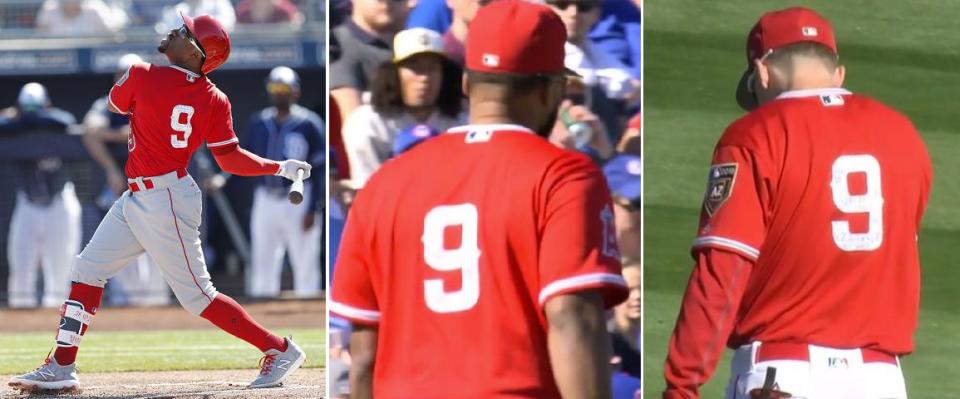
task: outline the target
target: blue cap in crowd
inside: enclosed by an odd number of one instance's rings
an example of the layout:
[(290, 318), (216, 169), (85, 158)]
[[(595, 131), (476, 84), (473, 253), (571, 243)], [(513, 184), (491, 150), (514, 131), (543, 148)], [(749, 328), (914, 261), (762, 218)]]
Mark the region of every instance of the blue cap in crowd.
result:
[(439, 132), (428, 125), (424, 124), (415, 124), (403, 129), (398, 135), (394, 142), (393, 155), (398, 155), (408, 150), (427, 139), (435, 136), (439, 134)]
[(612, 194), (622, 197), (632, 202), (639, 202), (641, 195), (641, 172), (642, 174), (641, 159), (639, 156), (630, 154), (620, 154), (608, 161), (604, 167), (604, 173)]

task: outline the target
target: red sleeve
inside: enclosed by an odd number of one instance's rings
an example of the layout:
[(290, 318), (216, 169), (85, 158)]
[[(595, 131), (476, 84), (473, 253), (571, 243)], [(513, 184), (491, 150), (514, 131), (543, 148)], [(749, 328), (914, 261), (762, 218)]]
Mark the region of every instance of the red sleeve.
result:
[(709, 247), (732, 251), (753, 260), (758, 259), (766, 232), (764, 208), (771, 196), (772, 179), (766, 177), (764, 163), (744, 146), (722, 145), (716, 149), (709, 172), (707, 188), (703, 203), (698, 234), (693, 245), (693, 252)]
[(227, 150), (238, 145), (238, 139), (233, 128), (232, 113), (232, 105), (224, 94), (217, 92), (217, 102), (212, 116), (210, 129), (206, 137), (207, 148), (214, 152), (220, 149)]
[(225, 171), (232, 174), (243, 176), (255, 176), (276, 174), (279, 169), (279, 163), (275, 161), (262, 158), (239, 147), (235, 143), (231, 146), (225, 146), (216, 148), (211, 150), (219, 166)]
[(371, 277), (370, 269), (373, 265), (369, 257), (372, 252), (363, 230), (367, 227), (361, 219), (361, 215), (366, 211), (364, 198), (368, 195), (368, 191), (362, 189), (358, 194), (348, 217), (339, 248), (333, 279), (331, 283), (333, 288), (330, 300), (329, 308), (332, 313), (356, 323), (371, 325), (380, 323), (380, 307)]
[(621, 274), (620, 255), (617, 245), (610, 194), (604, 178), (598, 168), (586, 157), (569, 151), (550, 167), (540, 188), (541, 205), (539, 215), (540, 230), (539, 275), (540, 279), (539, 302), (542, 307), (554, 296), (585, 290), (601, 290), (606, 307), (611, 307), (626, 299), (628, 290)]
[(722, 250), (708, 248), (698, 252), (698, 258), (690, 277), (673, 333), (670, 339), (664, 373), (667, 387), (663, 394), (664, 399), (682, 398), (686, 399), (699, 398), (699, 389), (713, 374), (731, 331), (737, 311), (751, 272), (753, 263), (740, 255)]
[(130, 113), (133, 109), (135, 105), (135, 98), (134, 94), (138, 87), (140, 76), (148, 70), (151, 65), (143, 63), (139, 63), (130, 66), (124, 74), (114, 85), (111, 89), (108, 96), (108, 101), (119, 111), (123, 113)]

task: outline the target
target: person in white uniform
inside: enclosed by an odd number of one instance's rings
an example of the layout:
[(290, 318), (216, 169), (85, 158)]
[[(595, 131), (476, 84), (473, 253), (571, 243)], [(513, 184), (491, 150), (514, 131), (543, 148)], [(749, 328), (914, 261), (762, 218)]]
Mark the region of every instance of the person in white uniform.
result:
[[(290, 203), (287, 198), (291, 182), (279, 176), (263, 176), (258, 178), (251, 213), (251, 267), (246, 286), (247, 295), (254, 297), (275, 297), (280, 295), (284, 255), (288, 256), (293, 273), (293, 292), (298, 297), (315, 297), (321, 293), (320, 231), (319, 212), (323, 189), (323, 174), (318, 178), (305, 181), (304, 204), (299, 206)], [(322, 169), (325, 161), (325, 149), (323, 133), (323, 123), (318, 115), (296, 103), (300, 95), (300, 78), (293, 69), (281, 66), (271, 70), (266, 80), (266, 88), (272, 105), (251, 116), (247, 135), (241, 145), (257, 155), (271, 159), (294, 159), (309, 162), (313, 167)]]
[[(72, 183), (65, 171), (60, 157), (51, 156), (16, 163), (17, 189), (16, 202), (10, 225), (7, 254), (10, 270), (8, 281), (8, 305), (13, 308), (29, 308), (38, 306), (37, 280), (39, 270), (43, 270), (43, 293), (41, 302), (44, 307), (58, 307), (67, 297), (71, 260), (79, 251), (81, 236), (81, 208)], [(38, 133), (67, 133), (75, 123), (75, 118), (68, 112), (52, 107), (45, 87), (37, 83), (28, 83), (20, 90), (17, 105), (4, 111), (5, 116), (0, 123), (0, 130), (4, 135)]]

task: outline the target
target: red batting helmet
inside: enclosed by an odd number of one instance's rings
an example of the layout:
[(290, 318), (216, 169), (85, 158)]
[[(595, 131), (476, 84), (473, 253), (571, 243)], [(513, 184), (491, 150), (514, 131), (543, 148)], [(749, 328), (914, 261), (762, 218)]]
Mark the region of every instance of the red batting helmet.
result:
[(207, 15), (203, 15), (193, 19), (181, 12), (184, 24), (199, 46), (205, 57), (204, 61), (201, 68), (204, 74), (208, 74), (226, 62), (229, 56), (231, 47), (229, 36), (221, 23), (211, 16)]

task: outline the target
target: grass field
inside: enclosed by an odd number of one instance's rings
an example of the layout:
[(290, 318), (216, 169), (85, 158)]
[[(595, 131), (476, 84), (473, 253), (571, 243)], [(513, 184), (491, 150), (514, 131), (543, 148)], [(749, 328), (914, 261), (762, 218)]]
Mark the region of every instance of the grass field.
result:
[[(78, 357), (78, 371), (83, 372), (157, 371), (184, 370), (250, 369), (252, 376), (262, 354), (254, 347), (220, 330), (159, 330), (139, 332), (92, 332), (84, 337)], [(40, 365), (49, 349), (53, 347), (53, 331), (18, 334), (0, 334), (0, 375), (11, 375), (31, 370)], [(286, 335), (292, 334), (297, 343), (307, 352), (308, 358), (304, 366), (310, 368), (324, 367), (325, 362), (325, 331), (321, 329), (280, 329), (276, 333)]]
[[(763, 11), (787, 6), (783, 1), (711, 2), (696, 0), (649, 0), (645, 2), (645, 280), (645, 398), (656, 398), (663, 389), (662, 369), (668, 339), (692, 263), (687, 251), (694, 235), (712, 147), (726, 125), (742, 114), (733, 98), (734, 87), (745, 66), (745, 34)], [(956, 385), (960, 352), (960, 294), (957, 289), (960, 271), (951, 255), (960, 241), (960, 178), (960, 114), (958, 110), (960, 47), (957, 43), (960, 0), (873, 1), (802, 1), (822, 13), (834, 23), (841, 59), (847, 68), (847, 88), (875, 97), (909, 115), (922, 133), (934, 161), (935, 182), (921, 237), (923, 274), (922, 303), (916, 353), (903, 361), (910, 396), (916, 398), (960, 398)], [(710, 383), (702, 391), (704, 398), (720, 398), (728, 375), (729, 357), (723, 359)]]

